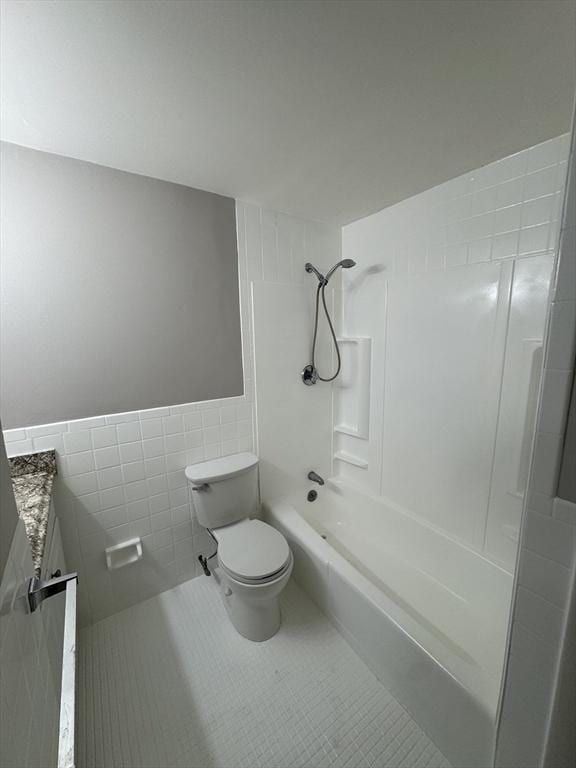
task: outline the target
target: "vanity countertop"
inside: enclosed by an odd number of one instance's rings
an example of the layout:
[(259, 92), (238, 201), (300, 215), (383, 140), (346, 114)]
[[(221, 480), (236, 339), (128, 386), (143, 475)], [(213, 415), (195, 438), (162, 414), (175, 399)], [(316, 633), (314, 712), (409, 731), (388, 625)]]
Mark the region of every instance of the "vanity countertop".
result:
[(10, 458), (9, 460), (16, 504), (19, 515), (24, 523), (30, 544), (35, 571), (39, 575), (42, 563), (46, 541), (53, 483), (56, 472), (56, 456), (55, 451), (51, 450)]

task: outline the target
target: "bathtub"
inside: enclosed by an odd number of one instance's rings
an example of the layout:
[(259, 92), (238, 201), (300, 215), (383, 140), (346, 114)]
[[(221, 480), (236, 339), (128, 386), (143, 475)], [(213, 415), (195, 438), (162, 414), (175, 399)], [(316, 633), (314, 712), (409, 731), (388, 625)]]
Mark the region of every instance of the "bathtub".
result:
[(332, 621), (378, 677), (414, 717), (455, 767), (476, 766), (483, 768), (492, 764), (496, 717), (505, 652), (513, 576), (469, 548), (382, 500), (364, 495), (335, 479), (319, 490), (317, 501), (308, 502), (304, 491), (265, 503), (264, 518), (285, 534), (295, 558), (294, 577)]

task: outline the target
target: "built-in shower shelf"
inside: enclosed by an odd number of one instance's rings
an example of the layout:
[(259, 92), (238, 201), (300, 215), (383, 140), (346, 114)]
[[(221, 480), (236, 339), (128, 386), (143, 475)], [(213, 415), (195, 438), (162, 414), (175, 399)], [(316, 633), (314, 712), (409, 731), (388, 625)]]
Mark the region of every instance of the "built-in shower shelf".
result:
[(340, 433), (348, 435), (355, 437), (362, 438), (366, 436), (358, 429), (349, 425), (343, 424), (338, 424), (334, 426), (334, 431)]
[(368, 462), (361, 458), (349, 453), (345, 451), (337, 451), (334, 455), (334, 459), (344, 462), (363, 469), (368, 469)]
[(342, 358), (342, 375), (336, 382), (335, 395), (335, 404), (336, 424), (334, 431), (361, 439), (368, 439), (369, 435), (371, 352), (371, 338), (365, 337), (348, 337), (339, 339)]

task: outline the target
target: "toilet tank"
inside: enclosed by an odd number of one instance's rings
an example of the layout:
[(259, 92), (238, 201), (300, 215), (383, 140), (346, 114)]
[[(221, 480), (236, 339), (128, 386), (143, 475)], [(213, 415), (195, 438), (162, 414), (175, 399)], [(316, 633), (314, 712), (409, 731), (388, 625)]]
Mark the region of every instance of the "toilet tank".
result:
[(259, 506), (258, 477), (258, 458), (254, 454), (245, 452), (188, 466), (185, 471), (193, 502), (194, 509), (200, 524), (207, 528), (218, 528), (255, 515)]

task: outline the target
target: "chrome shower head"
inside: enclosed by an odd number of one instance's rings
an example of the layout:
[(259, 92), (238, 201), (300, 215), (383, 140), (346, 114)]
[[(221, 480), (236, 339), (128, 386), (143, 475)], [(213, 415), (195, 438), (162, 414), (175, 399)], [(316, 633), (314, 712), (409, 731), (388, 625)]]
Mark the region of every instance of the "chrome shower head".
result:
[(306, 272), (315, 274), (321, 285), (326, 285), (332, 275), (339, 267), (346, 268), (354, 267), (357, 264), (351, 259), (344, 259), (333, 266), (325, 276), (321, 273), (309, 262), (305, 264), (305, 270)]
[(350, 268), (355, 266), (356, 262), (351, 259), (345, 259), (340, 261), (331, 268), (325, 277), (326, 284), (332, 275), (339, 267), (344, 268)]

